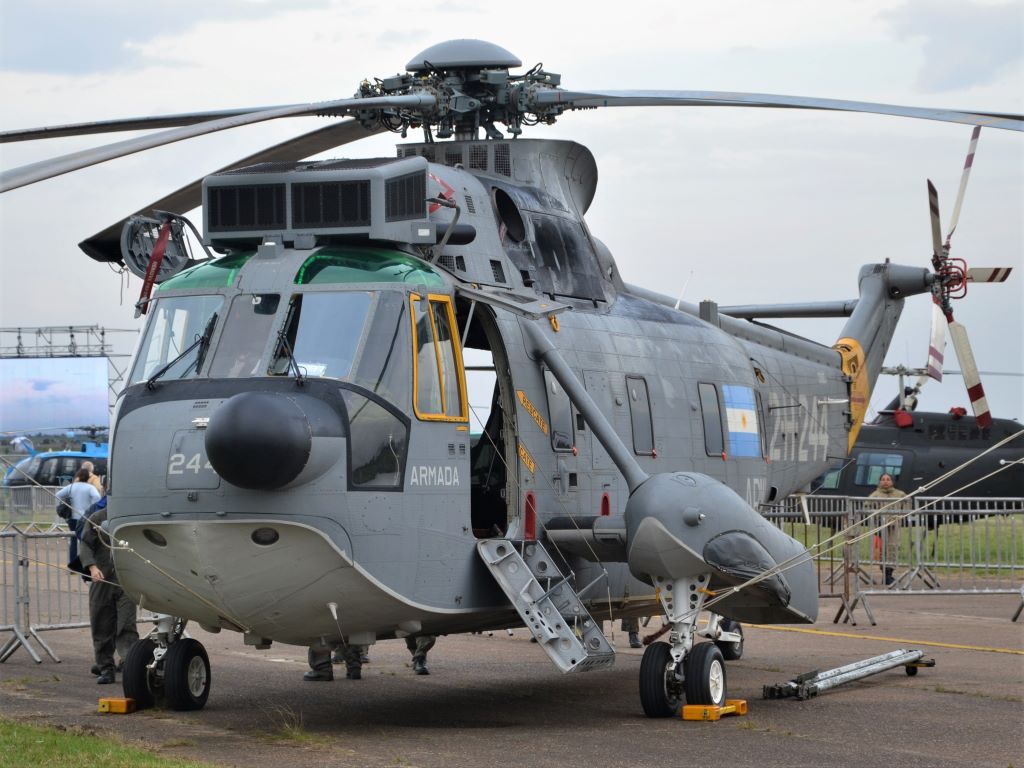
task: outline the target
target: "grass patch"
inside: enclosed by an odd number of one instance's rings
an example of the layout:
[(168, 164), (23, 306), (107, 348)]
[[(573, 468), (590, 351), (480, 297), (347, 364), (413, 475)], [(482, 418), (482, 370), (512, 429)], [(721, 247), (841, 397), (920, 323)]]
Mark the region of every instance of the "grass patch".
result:
[(323, 745), (330, 744), (331, 740), (325, 736), (307, 731), (304, 726), (301, 714), (286, 706), (274, 706), (266, 710), (270, 718), (276, 723), (276, 727), (272, 724), (269, 731), (265, 734), (265, 738), (278, 742), (287, 742), (304, 745)]
[(208, 768), (213, 764), (162, 757), (139, 747), (128, 745), (113, 738), (95, 735), (90, 729), (79, 727), (68, 729), (34, 726), (0, 718), (0, 754), (5, 768), (78, 768), (95, 765), (111, 768), (126, 766), (134, 768)]

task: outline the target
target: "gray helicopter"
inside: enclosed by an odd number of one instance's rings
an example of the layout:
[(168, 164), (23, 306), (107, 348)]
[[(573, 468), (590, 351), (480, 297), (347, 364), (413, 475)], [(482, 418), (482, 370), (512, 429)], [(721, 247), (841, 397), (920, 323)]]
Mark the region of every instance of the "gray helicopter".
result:
[[(539, 66), (515, 76), (517, 57), (483, 40), (436, 44), (409, 61), (404, 74), (361, 84), (354, 98), (318, 103), (153, 117), (5, 132), (3, 142), (157, 127), (167, 130), (0, 173), (4, 191), (148, 148), (255, 122), (305, 114), (345, 119), (230, 164), (80, 243), (89, 257), (126, 266), (145, 279), (137, 308), (149, 318), (113, 423), (109, 481), (109, 523), (120, 582), (136, 602), (164, 615), (126, 659), (123, 687), (142, 707), (161, 700), (175, 709), (200, 709), (210, 693), (210, 663), (202, 644), (183, 635), (186, 622), (238, 632), (257, 649), (279, 642), (320, 648), (524, 625), (563, 673), (611, 666), (616, 652), (600, 630), (605, 617), (664, 614), (670, 641), (650, 643), (640, 664), (640, 700), (647, 716), (677, 715), (680, 703), (724, 704), (727, 661), (743, 653), (742, 622), (810, 623), (817, 617), (815, 568), (802, 545), (765, 521), (754, 508), (805, 486), (853, 446), (905, 298), (924, 293), (947, 306), (961, 278), (936, 237), (932, 269), (878, 262), (860, 270), (858, 300), (722, 309), (710, 302), (692, 306), (624, 282), (609, 250), (590, 232), (584, 217), (597, 189), (597, 165), (591, 152), (575, 142), (519, 138), (525, 126), (554, 123), (565, 110), (628, 106), (725, 106), (860, 111), (1021, 131), (1023, 117), (772, 95), (683, 91), (576, 92)], [(378, 132), (423, 129), (424, 141), (399, 145), (396, 157), (305, 162), (300, 159)], [(464, 356), (469, 349), (489, 359), (495, 383), (483, 433), (471, 434)], [(773, 316), (848, 316), (838, 342), (824, 346), (747, 318)], [(191, 257), (183, 213), (202, 203), (204, 259)]]

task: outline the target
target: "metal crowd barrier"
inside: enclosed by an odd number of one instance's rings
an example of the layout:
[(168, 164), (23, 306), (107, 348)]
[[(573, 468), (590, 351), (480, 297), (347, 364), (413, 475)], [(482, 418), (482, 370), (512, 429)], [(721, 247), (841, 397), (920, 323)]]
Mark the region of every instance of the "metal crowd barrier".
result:
[(13, 635), (0, 649), (0, 662), (6, 661), (19, 647), (23, 647), (38, 664), (42, 661), (33, 644), (33, 640), (56, 662), (59, 658), (39, 633), (52, 630), (89, 627), (88, 586), (79, 575), (66, 569), (69, 544), (73, 536), (67, 529), (56, 525), (22, 524), (7, 524), (0, 533), (0, 554), (3, 558), (3, 614), (0, 618), (0, 632), (9, 631)]
[[(1016, 621), (1024, 610), (1024, 498), (912, 498), (885, 508), (883, 500), (858, 497), (818, 496), (796, 496), (762, 509), (763, 516), (812, 549), (818, 572), (820, 598), (837, 598), (841, 604), (834, 620), (855, 623), (854, 610), (862, 606), (873, 626), (876, 622), (868, 598), (875, 595), (905, 595), (1014, 594), (1022, 598), (1012, 620)], [(837, 532), (846, 530), (845, 534), (825, 547), (816, 547)]]
[(0, 486), (0, 520), (9, 521), (28, 521), (54, 518), (56, 505), (54, 494), (59, 490), (61, 486), (48, 486), (26, 485), (12, 487)]

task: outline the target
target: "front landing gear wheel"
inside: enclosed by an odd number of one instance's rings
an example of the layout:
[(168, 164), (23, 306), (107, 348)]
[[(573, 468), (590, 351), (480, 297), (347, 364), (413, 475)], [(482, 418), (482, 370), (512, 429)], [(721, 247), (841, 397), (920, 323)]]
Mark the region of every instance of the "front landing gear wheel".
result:
[(181, 711), (201, 709), (205, 704), (209, 695), (211, 679), (210, 665), (207, 653), (201, 643), (192, 638), (182, 638), (170, 644), (164, 658), (164, 687), (167, 705), (172, 709)]
[(155, 643), (148, 639), (141, 639), (133, 643), (124, 661), (122, 672), (122, 684), (125, 697), (134, 699), (137, 710), (146, 709), (154, 706), (154, 694), (149, 665), (153, 662), (154, 656)]
[(715, 641), (715, 645), (721, 650), (724, 659), (730, 661), (738, 660), (742, 657), (743, 651), (743, 630), (740, 623), (729, 619), (724, 619), (720, 624), (721, 631), (736, 632), (741, 636), (739, 641), (731, 642)]
[(669, 670), (668, 666), (672, 662), (671, 647), (665, 642), (656, 642), (647, 647), (641, 660), (639, 685), (641, 704), (647, 717), (667, 717), (679, 714), (684, 698), (683, 682), (675, 670)]
[(694, 646), (685, 661), (685, 694), (688, 704), (721, 706), (726, 703), (726, 676), (724, 660), (721, 650), (713, 643), (702, 643)]

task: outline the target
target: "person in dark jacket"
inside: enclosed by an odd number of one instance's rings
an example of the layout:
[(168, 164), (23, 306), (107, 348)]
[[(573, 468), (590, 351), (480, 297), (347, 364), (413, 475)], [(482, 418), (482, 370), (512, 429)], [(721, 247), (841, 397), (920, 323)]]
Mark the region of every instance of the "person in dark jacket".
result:
[(107, 510), (105, 504), (85, 519), (82, 525), (80, 555), (81, 563), (88, 571), (91, 578), (89, 593), (90, 623), (95, 657), (94, 673), (98, 674), (97, 684), (115, 683), (115, 671), (114, 654), (115, 648), (123, 663), (133, 643), (139, 639), (136, 624), (136, 607), (118, 584), (112, 554), (110, 537), (106, 530)]

